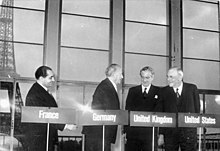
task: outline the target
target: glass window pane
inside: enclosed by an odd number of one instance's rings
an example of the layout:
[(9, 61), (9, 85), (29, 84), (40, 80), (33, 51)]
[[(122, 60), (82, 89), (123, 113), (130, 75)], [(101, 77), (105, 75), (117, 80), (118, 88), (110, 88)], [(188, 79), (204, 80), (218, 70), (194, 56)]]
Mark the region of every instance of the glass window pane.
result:
[[(79, 110), (81, 106), (85, 104), (85, 100), (89, 101), (92, 97), (93, 92), (94, 94), (94, 86), (87, 86), (69, 85), (60, 85), (58, 89), (58, 93), (57, 94), (59, 107), (66, 108), (74, 108), (78, 110)], [(64, 136), (81, 136), (82, 126), (78, 126), (76, 130), (70, 131), (65, 130), (61, 132), (62, 131), (59, 131), (59, 135)]]
[(61, 41), (61, 45), (65, 46), (84, 47), (90, 48), (105, 49), (109, 49), (109, 20), (104, 19), (100, 19), (85, 17), (72, 16), (68, 15), (63, 15), (62, 18), (62, 30)]
[(43, 46), (34, 45), (20, 44), (16, 44), (15, 42), (14, 46), (15, 54), (16, 70), (19, 75), (25, 77), (34, 77), (35, 70), (41, 65), (43, 64)]
[[(123, 104), (121, 105), (123, 110), (124, 108), (125, 110), (127, 96), (128, 92), (130, 87), (124, 87), (123, 90), (123, 94), (122, 99), (123, 99), (121, 103)], [(134, 84), (136, 85), (139, 83)]]
[(59, 107), (68, 108), (81, 109), (81, 106), (84, 105), (88, 105), (90, 106), (92, 101), (92, 97), (97, 86), (95, 85), (87, 85), (83, 86), (75, 85), (60, 85), (58, 89), (58, 95), (57, 95)]
[(140, 1), (134, 0), (126, 0), (126, 20), (140, 21), (144, 22), (148, 22), (162, 24), (167, 24), (166, 16), (167, 12), (166, 8), (167, 8), (166, 2), (168, 1), (166, 0), (138, 0)]
[(34, 11), (22, 10), (18, 9), (14, 9), (14, 40), (17, 41), (23, 41), (28, 42), (39, 43), (43, 44), (44, 28), (44, 12)]
[(199, 58), (216, 60), (220, 60), (219, 55), (219, 34), (217, 33), (208, 32), (191, 30), (183, 30), (183, 56), (186, 57)]
[(216, 4), (200, 2), (196, 1), (184, 0), (183, 3), (183, 26), (186, 27), (196, 28), (213, 30), (218, 31), (218, 5)]
[(220, 77), (219, 79), (220, 67), (219, 62), (204, 61), (198, 60), (184, 59), (183, 63), (184, 75), (184, 81), (186, 82), (190, 82), (195, 83), (198, 87), (200, 89), (215, 89), (219, 90), (220, 88)]
[(105, 70), (108, 64), (108, 52), (96, 51), (82, 50), (78, 49), (74, 49), (62, 48), (61, 51), (61, 56), (60, 61), (61, 59), (60, 66), (60, 78), (63, 79), (70, 80), (89, 81), (99, 81), (105, 77)]
[[(34, 82), (28, 83), (19, 82), (20, 89), (21, 97), (23, 101), (24, 106), (26, 102), (25, 103), (26, 97), (27, 94)], [(33, 75), (34, 77), (34, 72)]]
[[(168, 64), (168, 58), (164, 57), (158, 57), (152, 56), (140, 55), (126, 54), (125, 57), (125, 74), (124, 78), (125, 80), (125, 84), (136, 84), (134, 85), (140, 84), (140, 74), (139, 76), (140, 69), (144, 67), (145, 66), (150, 66), (154, 69), (155, 73), (153, 84), (160, 86), (165, 86), (166, 84), (166, 76)], [(158, 60), (160, 60), (160, 63), (158, 63)]]
[(61, 85), (60, 87), (59, 85), (58, 98), (58, 106), (64, 108), (70, 108), (79, 109), (79, 105), (82, 105), (83, 103), (83, 87), (81, 86), (65, 86)]
[(17, 7), (30, 8), (44, 10), (45, 8), (45, 0), (14, 0), (14, 6)]
[(167, 49), (166, 51), (167, 45), (167, 27), (158, 26), (142, 24), (128, 23), (127, 21), (126, 26), (125, 48), (126, 52), (134, 52), (152, 54), (167, 55)]
[[(220, 106), (220, 96), (218, 95), (206, 95), (205, 97), (206, 113), (209, 114), (219, 114)], [(206, 132), (207, 135), (212, 134), (212, 138), (213, 137), (216, 137), (214, 136), (213, 135), (214, 134), (218, 135), (220, 133), (220, 129), (218, 128), (208, 128), (207, 127)], [(206, 136), (206, 139), (210, 138), (208, 137), (210, 136)]]
[(63, 8), (62, 12), (66, 13), (70, 13), (79, 14), (88, 15), (104, 17), (109, 17), (109, 13), (110, 9), (109, 8), (110, 4), (110, 0), (63, 0)]
[(86, 85), (85, 90), (85, 92), (84, 105), (92, 106), (91, 105), (93, 97), (93, 95), (97, 86), (98, 85)]
[(220, 106), (220, 95), (206, 95), (205, 98), (205, 102), (206, 108), (205, 108), (206, 110), (204, 111), (208, 114), (219, 114)]

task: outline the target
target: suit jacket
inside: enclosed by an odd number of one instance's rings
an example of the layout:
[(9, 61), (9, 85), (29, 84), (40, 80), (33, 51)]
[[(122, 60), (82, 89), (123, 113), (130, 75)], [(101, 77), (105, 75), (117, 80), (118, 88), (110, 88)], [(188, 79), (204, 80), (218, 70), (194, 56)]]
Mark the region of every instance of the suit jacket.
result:
[[(193, 113), (200, 113), (200, 104), (199, 93), (197, 88), (196, 85), (188, 83), (183, 82), (183, 87), (182, 92), (180, 98), (180, 102), (178, 106), (177, 103), (176, 95), (172, 87), (167, 86), (163, 88), (162, 89), (161, 91), (159, 107), (162, 112), (176, 113), (180, 112)], [(166, 130), (166, 128), (161, 128), (160, 133), (164, 133)], [(168, 127), (167, 129), (169, 129)]]
[[(113, 85), (109, 79), (107, 78), (101, 82), (97, 87), (94, 93), (92, 103), (92, 109), (103, 110), (119, 110), (120, 108), (118, 95)], [(83, 129), (82, 133), (89, 136), (95, 136), (92, 138), (102, 138), (102, 126), (84, 126)], [(117, 131), (117, 126), (107, 126), (109, 125), (105, 126), (105, 140), (109, 141), (111, 143), (115, 143)]]
[[(46, 151), (47, 126), (47, 124), (43, 123), (29, 123), (27, 124), (22, 124), (24, 125), (23, 128), (27, 145), (27, 146), (33, 150), (33, 148), (39, 149), (40, 147), (41, 151)], [(45, 107), (57, 107), (57, 104), (55, 100), (52, 95), (51, 95), (40, 85), (37, 82), (33, 84), (33, 85), (29, 91), (26, 98), (26, 106)], [(61, 124), (50, 124), (49, 130), (50, 128), (49, 135), (49, 151), (52, 151), (53, 149), (54, 144), (58, 143), (58, 134), (57, 130), (63, 130), (65, 125)]]
[[(159, 94), (159, 90), (160, 88), (153, 85), (152, 84), (145, 99), (143, 96), (142, 91), (142, 87), (143, 86), (139, 85), (129, 89), (129, 90), (126, 101), (126, 105), (125, 109), (129, 111), (143, 111), (150, 112), (155, 111), (155, 108), (158, 102)], [(125, 126), (125, 131), (127, 139), (136, 139), (147, 140), (145, 139), (151, 140), (152, 138), (152, 128), (140, 127), (135, 127)]]

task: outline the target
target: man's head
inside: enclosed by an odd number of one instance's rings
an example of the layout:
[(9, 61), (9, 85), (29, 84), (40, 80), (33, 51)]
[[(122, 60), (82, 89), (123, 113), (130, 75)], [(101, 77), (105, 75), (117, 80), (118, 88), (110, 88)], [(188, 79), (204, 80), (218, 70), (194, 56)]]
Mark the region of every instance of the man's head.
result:
[(110, 78), (115, 84), (119, 84), (121, 81), (123, 77), (122, 72), (122, 71), (121, 67), (117, 64), (111, 64), (111, 65), (107, 67), (106, 72), (105, 70), (106, 77)]
[(183, 78), (183, 72), (180, 68), (176, 67), (172, 67), (174, 68), (170, 68), (168, 71), (167, 76), (167, 80), (170, 87), (172, 87), (176, 88), (180, 86), (182, 82)]
[(35, 77), (39, 83), (48, 88), (52, 86), (54, 81), (55, 81), (54, 76), (54, 74), (51, 68), (47, 66), (41, 66), (36, 70), (35, 75)]
[(140, 70), (141, 83), (144, 87), (148, 87), (152, 82), (154, 78), (154, 72), (153, 68), (152, 68), (148, 66), (144, 67)]

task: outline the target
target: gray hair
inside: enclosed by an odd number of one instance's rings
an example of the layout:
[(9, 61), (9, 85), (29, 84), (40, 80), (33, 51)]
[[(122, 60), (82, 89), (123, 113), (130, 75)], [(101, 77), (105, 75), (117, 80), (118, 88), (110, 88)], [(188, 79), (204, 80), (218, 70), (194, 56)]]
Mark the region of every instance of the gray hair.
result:
[(117, 64), (112, 64), (110, 65), (106, 68), (106, 69), (105, 73), (107, 77), (111, 77), (119, 68), (122, 68)]
[(183, 79), (184, 74), (182, 69), (178, 67), (173, 67), (169, 69), (169, 71), (172, 70), (178, 71), (177, 72)]

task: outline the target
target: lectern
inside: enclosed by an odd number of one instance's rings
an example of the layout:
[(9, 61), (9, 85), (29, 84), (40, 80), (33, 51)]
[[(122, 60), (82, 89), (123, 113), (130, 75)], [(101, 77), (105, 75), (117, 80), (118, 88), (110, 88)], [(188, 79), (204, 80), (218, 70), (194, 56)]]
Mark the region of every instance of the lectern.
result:
[(214, 114), (207, 114), (191, 113), (178, 113), (178, 127), (199, 127), (199, 151), (201, 151), (201, 138), (202, 128), (204, 127), (219, 128), (220, 126), (220, 115)]
[(47, 137), (46, 150), (48, 151), (49, 141), (49, 127), (50, 123), (63, 124), (76, 124), (76, 112), (74, 109), (60, 108), (39, 107), (38, 107), (22, 107), (21, 120), (21, 122), (26, 123), (47, 123)]
[(149, 112), (131, 111), (130, 114), (130, 126), (145, 127), (153, 127), (152, 132), (153, 130), (152, 137), (152, 151), (154, 151), (154, 139), (155, 141), (154, 135), (154, 131), (155, 127), (176, 127), (176, 114), (174, 113), (169, 113)]
[(81, 111), (79, 112), (78, 117), (78, 124), (81, 125), (87, 126), (92, 125), (102, 125), (103, 129), (103, 133), (102, 150), (104, 151), (105, 137), (105, 125), (127, 125), (128, 123), (128, 111), (122, 110), (92, 110), (87, 112)]

